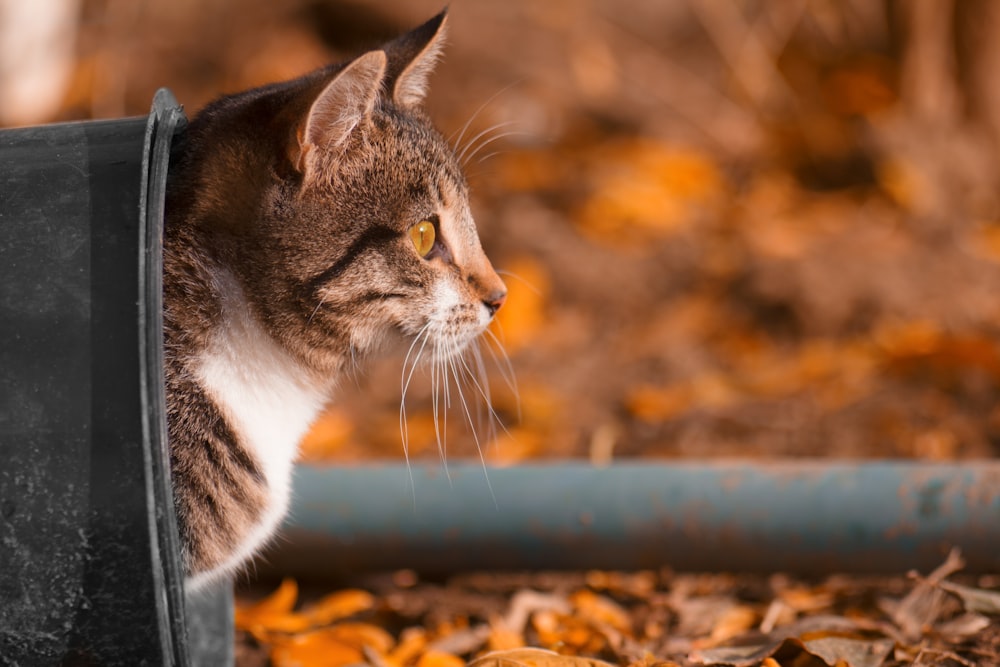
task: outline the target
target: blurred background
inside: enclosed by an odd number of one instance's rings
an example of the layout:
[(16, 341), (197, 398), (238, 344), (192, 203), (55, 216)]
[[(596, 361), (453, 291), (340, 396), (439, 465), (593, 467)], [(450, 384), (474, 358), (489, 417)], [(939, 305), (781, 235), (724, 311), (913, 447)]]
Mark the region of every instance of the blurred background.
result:
[[(478, 457), (477, 444), (494, 465), (539, 458), (786, 456), (953, 458), (988, 457), (1000, 452), (1000, 67), (1000, 4), (990, 0), (877, 2), (873, 0), (630, 0), (456, 0), (451, 3), (449, 46), (432, 80), (428, 109), (441, 131), (471, 152), (468, 173), (484, 246), (508, 282), (510, 296), (495, 328), (517, 380), (514, 392), (502, 351), (483, 343), (495, 415), (482, 408), (476, 385), (465, 386), (477, 437), (469, 430), (454, 390), (447, 415), (448, 457)], [(7, 126), (146, 114), (156, 88), (170, 87), (191, 115), (218, 94), (289, 78), (359, 53), (423, 22), (441, 9), (442, 0), (33, 0), (0, 0), (0, 124)], [(316, 463), (401, 458), (399, 412), (404, 346), (343, 384), (342, 394), (305, 441), (305, 458)], [(418, 371), (406, 399), (410, 457), (439, 457), (429, 376)]]

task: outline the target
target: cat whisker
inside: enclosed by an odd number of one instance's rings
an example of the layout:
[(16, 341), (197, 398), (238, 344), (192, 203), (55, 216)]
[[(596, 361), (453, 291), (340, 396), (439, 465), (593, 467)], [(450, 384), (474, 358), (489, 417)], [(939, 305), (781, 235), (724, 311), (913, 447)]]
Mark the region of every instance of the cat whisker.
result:
[[(493, 407), (490, 398), (488, 384), (485, 386), (475, 379), (475, 375), (466, 363), (464, 359), (460, 357), (459, 360), (463, 367), (465, 374), (469, 379), (480, 395), (484, 399), (488, 412), (504, 432), (509, 436), (511, 435), (502, 419)], [(482, 368), (483, 373), (486, 368)]]
[(480, 140), (499, 130), (516, 124), (516, 121), (505, 121), (491, 126), (481, 131), (469, 140), (469, 142), (460, 149), (456, 156), (457, 160), (462, 164), (467, 164), (466, 156), (472, 151), (473, 156), (481, 147), (473, 149)]
[[(476, 409), (476, 428), (478, 428), (480, 433), (486, 434), (482, 442), (489, 443), (493, 441), (493, 435), (494, 431), (492, 423), (483, 420), (483, 404), (479, 401), (475, 401)], [(468, 348), (458, 359), (460, 365), (459, 369), (462, 373), (462, 377), (468, 385), (475, 384), (475, 379), (465, 357)], [(487, 407), (491, 403), (487, 397), (485, 400)]]
[[(509, 137), (529, 137), (533, 135), (529, 132), (524, 132), (520, 130), (512, 130), (509, 132), (503, 132), (494, 135), (488, 139), (480, 143), (474, 150), (470, 151), (464, 162), (461, 163), (463, 167), (468, 165), (479, 152), (494, 142)], [(485, 157), (492, 157), (504, 151), (494, 151)], [(481, 162), (487, 158), (482, 158), (479, 161)]]
[[(483, 364), (481, 354), (478, 349), (478, 341), (473, 339), (460, 361), (465, 369), (465, 374), (483, 397), (483, 404), (477, 403), (477, 422), (481, 431), (485, 431), (486, 443), (495, 443), (497, 436), (495, 421), (499, 421), (493, 408), (490, 388)], [(467, 361), (470, 354), (474, 362), (475, 372)], [(484, 414), (483, 405), (485, 405), (485, 428), (484, 425)]]
[(519, 389), (514, 371), (513, 366), (502, 342), (491, 330), (487, 329), (484, 333), (490, 337), (494, 344), (486, 346), (494, 361), (506, 385), (514, 396), (517, 407), (518, 422), (522, 419)]
[(439, 402), (438, 351), (436, 345), (433, 353), (431, 367), (431, 391), (432, 413), (439, 452), (441, 449), (441, 438), (439, 426)]
[(473, 122), (485, 108), (500, 96), (515, 86), (520, 84), (521, 80), (513, 82), (502, 88), (491, 96), (477, 108), (466, 122), (458, 133), (458, 137), (453, 142), (454, 134), (447, 141), (457, 148), (461, 145), (462, 140), (466, 132)]
[(510, 151), (498, 150), (499, 151), (494, 151), (487, 154), (479, 158), (476, 162), (476, 164), (481, 164), (492, 158), (505, 153), (507, 153)]
[[(427, 323), (418, 332), (410, 346), (404, 359), (402, 371), (401, 384), (400, 419), (400, 432), (404, 454), (412, 483), (412, 471), (410, 467), (408, 431), (406, 419), (406, 410), (405, 403), (407, 391), (417, 366), (429, 339), (428, 330), (431, 323)], [(407, 365), (419, 341), (420, 345), (407, 372)]]
[(448, 468), (447, 457), (447, 411), (450, 406), (449, 381), (446, 363), (447, 356), (442, 351), (442, 345), (438, 343), (435, 349), (433, 361), (434, 373), (432, 377), (432, 388), (434, 401), (433, 405), (434, 409), (435, 431), (439, 453), (447, 479), (451, 482), (450, 472)]
[(307, 320), (307, 326), (310, 325), (315, 316), (325, 302), (326, 298), (324, 295), (319, 301)]
[(521, 276), (520, 275), (510, 271), (501, 269), (495, 269), (496, 273), (499, 275), (512, 278), (518, 281), (536, 295), (541, 296), (542, 292), (530, 281)]
[(350, 361), (349, 372), (356, 387), (360, 387), (360, 379), (359, 375), (360, 371), (360, 363), (357, 357), (357, 349), (352, 340), (349, 344)]
[(506, 132), (502, 132), (492, 136), (478, 144), (475, 149), (471, 150), (462, 162), (463, 166), (467, 166), (470, 161), (483, 149), (487, 146), (499, 140), (515, 136), (533, 136), (529, 132), (514, 130)]
[[(406, 380), (401, 380), (400, 418), (400, 431), (410, 488), (414, 507), (416, 503), (416, 494), (415, 483), (409, 453), (408, 427), (407, 426), (405, 405), (406, 395), (409, 385), (429, 338), (429, 332), (430, 322), (419, 330), (412, 343), (403, 362), (402, 373)], [(414, 348), (419, 341), (420, 343), (408, 374), (406, 367)]]
[(499, 508), (492, 485), (489, 479), (488, 470), (484, 452), (478, 435), (475, 428), (467, 402), (461, 387), (461, 381), (456, 364), (453, 357), (448, 360), (452, 373), (456, 381), (456, 387), (458, 391), (461, 405), (472, 434), (482, 466), (485, 479), (495, 506)]
[[(472, 354), (475, 361), (477, 370), (481, 384), (489, 391), (489, 377), (480, 347), (480, 341), (477, 339), (472, 347)], [(490, 433), (491, 441), (496, 442), (497, 438), (497, 431), (495, 426), (491, 421), (490, 426)], [(495, 415), (492, 398), (487, 399), (487, 404)], [(503, 420), (497, 419), (501, 427), (505, 430)]]
[[(436, 341), (433, 353), (431, 377), (432, 385), (432, 408), (436, 440), (440, 457), (445, 471), (446, 478), (451, 482), (450, 472), (448, 467), (447, 454), (447, 409), (448, 377), (442, 362), (444, 355), (442, 355), (440, 342)], [(439, 398), (440, 388), (442, 381), (444, 385), (444, 399)], [(439, 415), (439, 407), (442, 408)]]

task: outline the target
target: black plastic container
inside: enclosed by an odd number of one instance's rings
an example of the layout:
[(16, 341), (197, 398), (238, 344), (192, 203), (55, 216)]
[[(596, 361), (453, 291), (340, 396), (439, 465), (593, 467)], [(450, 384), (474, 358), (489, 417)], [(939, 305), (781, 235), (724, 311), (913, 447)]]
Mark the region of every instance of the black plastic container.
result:
[(160, 90), (148, 118), (72, 123), (0, 131), (0, 665), (226, 665), (232, 663), (232, 588), (185, 602), (169, 482), (163, 389), (161, 287), (163, 202), (171, 141), (187, 121), (170, 91)]

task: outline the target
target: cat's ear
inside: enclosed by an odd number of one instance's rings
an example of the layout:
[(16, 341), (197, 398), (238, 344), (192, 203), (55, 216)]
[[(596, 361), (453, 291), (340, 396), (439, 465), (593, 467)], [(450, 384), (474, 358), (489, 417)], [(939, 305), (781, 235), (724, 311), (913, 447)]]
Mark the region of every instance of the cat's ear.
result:
[(353, 130), (371, 115), (381, 90), (387, 63), (386, 54), (382, 51), (371, 51), (360, 56), (343, 69), (323, 90), (311, 105), (299, 135), (299, 155), (296, 166), (303, 172), (307, 169), (310, 159), (314, 159), (317, 153), (325, 154), (336, 150), (349, 136)]
[(385, 48), (388, 55), (388, 80), (393, 102), (397, 106), (404, 109), (410, 109), (420, 105), (426, 95), (428, 79), (442, 50), (446, 34), (447, 10), (445, 10), (421, 26), (389, 43)]

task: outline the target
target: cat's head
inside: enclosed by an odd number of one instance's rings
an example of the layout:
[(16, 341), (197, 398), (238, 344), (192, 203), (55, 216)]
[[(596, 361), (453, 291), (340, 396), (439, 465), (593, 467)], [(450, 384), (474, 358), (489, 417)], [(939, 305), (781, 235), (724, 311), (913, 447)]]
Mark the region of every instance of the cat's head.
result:
[[(237, 262), (252, 303), (278, 336), (321, 368), (346, 351), (365, 353), (394, 330), (411, 337), (422, 336), (443, 355), (454, 355), (486, 328), (506, 297), (506, 288), (483, 251), (469, 206), (467, 185), (453, 149), (433, 127), (421, 109), (428, 78), (442, 45), (445, 13), (382, 48), (365, 53), (346, 64), (309, 75), (296, 82), (263, 89), (245, 101), (248, 106), (266, 106), (277, 120), (261, 120), (259, 150), (277, 151), (256, 191), (263, 192), (259, 217), (252, 225), (237, 221), (233, 242), (244, 259)], [(232, 162), (233, 169), (248, 175), (259, 168)], [(258, 110), (247, 117), (265, 118)]]

